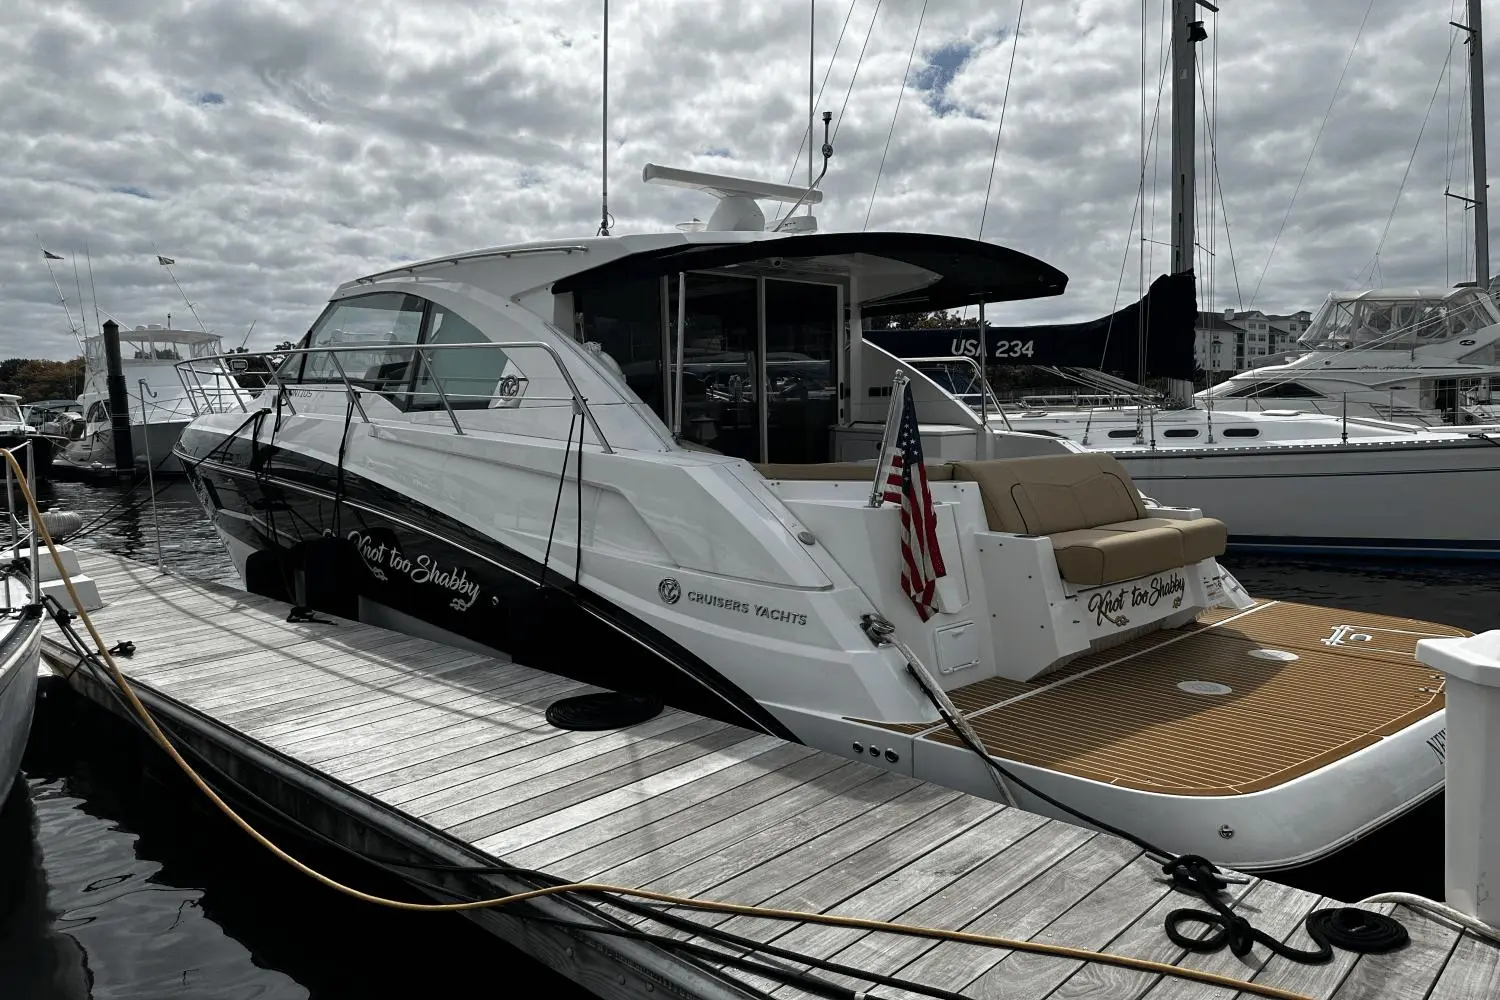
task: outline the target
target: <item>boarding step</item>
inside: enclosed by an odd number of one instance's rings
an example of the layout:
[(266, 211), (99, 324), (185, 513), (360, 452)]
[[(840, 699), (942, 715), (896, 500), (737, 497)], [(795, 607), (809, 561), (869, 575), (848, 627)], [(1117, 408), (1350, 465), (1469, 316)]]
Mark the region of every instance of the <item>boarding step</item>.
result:
[(81, 609), (73, 602), (68, 593), (65, 581), (58, 579), (41, 582), (42, 595), (54, 597), (64, 608), (75, 613), (80, 610), (92, 612), (104, 608), (104, 603), (100, 597), (96, 582), (86, 574), (71, 574), (71, 582), (82, 604)]
[[(38, 563), (39, 579), (44, 582), (61, 580), (61, 574), (49, 551), (45, 545), (38, 545)], [(76, 551), (67, 545), (57, 545), (56, 548), (62, 567), (68, 574), (76, 579), (82, 572)], [(30, 559), (30, 546), (24, 543), (12, 549), (8, 546), (0, 552), (0, 559), (7, 563), (16, 558)]]

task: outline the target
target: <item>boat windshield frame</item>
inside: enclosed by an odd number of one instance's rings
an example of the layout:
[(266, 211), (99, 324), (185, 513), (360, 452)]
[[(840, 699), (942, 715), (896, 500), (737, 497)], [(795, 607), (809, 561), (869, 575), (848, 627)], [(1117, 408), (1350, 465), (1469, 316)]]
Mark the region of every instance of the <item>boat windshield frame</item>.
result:
[(1500, 313), (1489, 296), (1478, 288), (1466, 287), (1431, 295), (1390, 292), (1367, 292), (1354, 295), (1330, 295), (1297, 342), (1304, 349), (1315, 351), (1372, 350), (1409, 350), (1473, 336), (1483, 329), (1500, 322)]

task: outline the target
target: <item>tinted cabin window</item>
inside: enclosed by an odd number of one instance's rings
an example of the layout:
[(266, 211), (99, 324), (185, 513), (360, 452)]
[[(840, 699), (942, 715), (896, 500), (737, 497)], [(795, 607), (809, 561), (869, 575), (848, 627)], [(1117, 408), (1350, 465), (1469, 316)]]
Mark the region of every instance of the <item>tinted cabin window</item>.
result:
[(1197, 437), (1199, 432), (1195, 429), (1172, 428), (1164, 431), (1164, 436), (1168, 438), (1193, 438)]
[(665, 419), (663, 383), (663, 313), (660, 280), (646, 279), (597, 288), (579, 289), (574, 292), (575, 309), (581, 316), (581, 340), (596, 342), (620, 367), (630, 389), (643, 401)]
[(1263, 382), (1250, 385), (1233, 391), (1228, 395), (1238, 398), (1252, 397), (1259, 398), (1322, 398), (1322, 394), (1299, 383), (1290, 382), (1267, 383)]
[(1260, 432), (1258, 428), (1227, 428), (1222, 433), (1224, 437), (1228, 437), (1251, 438), (1259, 436)]
[(448, 348), (441, 345), (488, 344), (489, 338), (458, 314), (440, 305), (432, 304), (427, 330), (421, 343), (440, 347), (425, 353), (412, 389), (409, 409), (442, 409), (445, 398), (452, 409), (476, 409), (490, 407), (499, 397), (516, 398), (523, 388), (525, 376), (500, 347)]
[(1113, 439), (1134, 438), (1136, 435), (1136, 431), (1131, 429), (1110, 430), (1108, 436)]
[(383, 292), (340, 300), (331, 304), (309, 332), (306, 344), (312, 348), (338, 348), (336, 352), (326, 352), (304, 356), (300, 380), (340, 382), (340, 367), (351, 382), (379, 391), (403, 390), (411, 377), (412, 352), (401, 348), (417, 343), (421, 331), (424, 303), (419, 297), (401, 293)]

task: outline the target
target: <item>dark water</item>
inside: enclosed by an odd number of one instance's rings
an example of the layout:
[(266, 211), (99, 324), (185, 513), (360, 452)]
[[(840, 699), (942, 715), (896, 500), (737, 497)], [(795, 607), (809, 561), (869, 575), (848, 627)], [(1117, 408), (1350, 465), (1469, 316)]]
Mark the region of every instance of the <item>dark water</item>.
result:
[[(234, 998), (456, 996), (512, 990), (520, 977), (564, 1000), (584, 994), (540, 969), (458, 916), (402, 913), (365, 906), (318, 887), (277, 862), (200, 804), (196, 793), (123, 723), (54, 686), (42, 696), (25, 774), (0, 813), (0, 996), (42, 1000), (155, 997)], [(1226, 562), (1251, 593), (1434, 620), (1481, 631), (1500, 624), (1500, 564), (1389, 565), (1231, 556)], [(1309, 869), (1282, 879), (1346, 900), (1393, 888), (1441, 895), (1441, 801), (1412, 814), (1370, 845), (1359, 845), (1334, 868)], [(238, 585), (225, 554), (189, 489), (174, 484), (158, 500), (164, 563), (175, 569)], [(83, 544), (155, 562), (157, 550), (151, 510), (126, 506)], [(89, 515), (109, 509), (119, 490), (59, 482), (43, 489), (55, 505)], [(407, 894), (313, 845), (291, 843), (298, 854), (367, 890)]]

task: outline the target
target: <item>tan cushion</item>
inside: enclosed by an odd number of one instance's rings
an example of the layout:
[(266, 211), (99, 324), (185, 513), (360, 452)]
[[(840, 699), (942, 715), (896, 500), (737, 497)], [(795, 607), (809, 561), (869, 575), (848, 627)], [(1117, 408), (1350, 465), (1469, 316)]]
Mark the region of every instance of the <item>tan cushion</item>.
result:
[(1060, 574), (1063, 579), (1078, 586), (1093, 587), (1116, 583), (1177, 568), (1185, 564), (1182, 534), (1168, 528), (1152, 527), (1126, 531), (1091, 528), (1054, 533), (1050, 537)]
[[(756, 470), (766, 479), (790, 481), (856, 481), (872, 483), (877, 467), (873, 462), (865, 463), (846, 462), (842, 463), (796, 464), (771, 463), (755, 465)], [(953, 479), (953, 471), (948, 465), (926, 465), (928, 482), (947, 481)]]
[(953, 463), (955, 480), (976, 482), (980, 486), (990, 530), (1029, 534), (1046, 534), (1083, 529), (1145, 517), (1147, 513), (1127, 472), (1113, 456), (1100, 453), (1076, 453), (1062, 455)]
[(1148, 528), (1162, 528), (1174, 530), (1181, 534), (1184, 548), (1184, 562), (1190, 563), (1220, 556), (1226, 552), (1228, 534), (1226, 524), (1214, 518), (1182, 519), (1156, 518), (1152, 517), (1099, 526), (1101, 530), (1125, 531), (1137, 531)]

